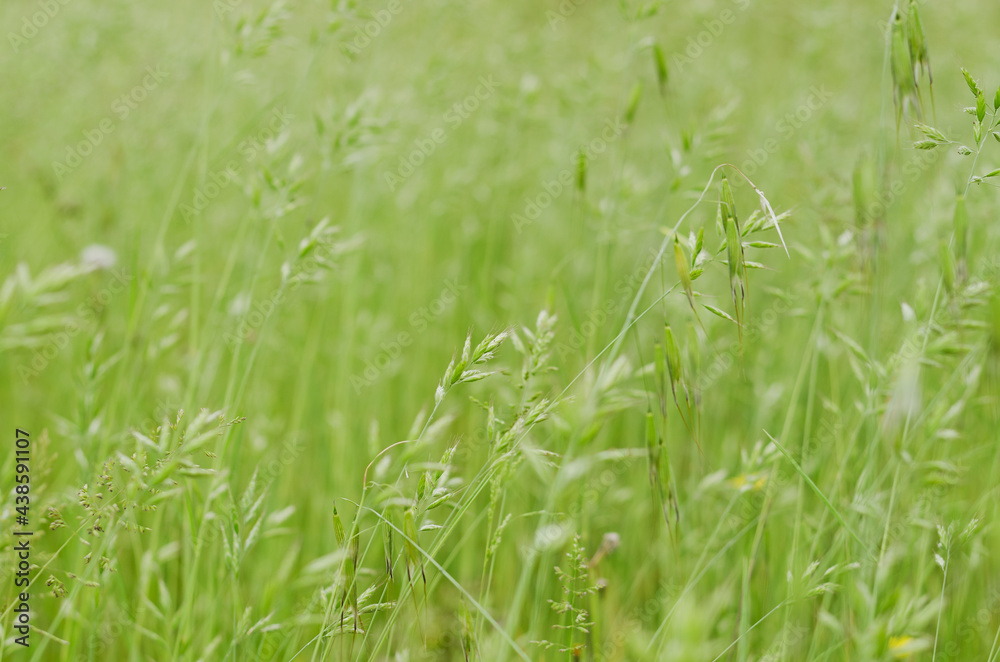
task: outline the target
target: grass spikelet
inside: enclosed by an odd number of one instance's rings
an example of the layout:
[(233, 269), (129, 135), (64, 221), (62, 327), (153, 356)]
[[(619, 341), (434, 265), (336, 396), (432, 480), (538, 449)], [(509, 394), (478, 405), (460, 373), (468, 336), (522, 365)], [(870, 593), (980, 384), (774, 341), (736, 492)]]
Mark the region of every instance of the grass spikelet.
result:
[(721, 174), (721, 200), (724, 206), (723, 209), (724, 220), (727, 218), (733, 221), (739, 229), (739, 223), (736, 210), (734, 197), (731, 186), (725, 173)]
[(919, 91), (919, 82), (926, 74), (929, 94), (933, 113), (934, 107), (933, 84), (933, 77), (931, 69), (926, 37), (919, 11), (917, 0), (910, 0), (908, 13), (907, 32), (910, 59), (913, 70), (914, 79)]
[(742, 235), (732, 190), (728, 180), (723, 173), (721, 186), (722, 190), (720, 210), (725, 233), (730, 284), (735, 314), (734, 321), (738, 324), (740, 340), (742, 341), (742, 331), (745, 308), (745, 300), (747, 288), (746, 270)]
[(664, 332), (664, 343), (667, 367), (670, 380), (671, 388), (675, 402), (677, 402), (677, 387), (681, 382), (681, 369), (679, 348), (674, 333), (669, 325), (665, 325)]
[(478, 381), (497, 373), (493, 372), (484, 372), (476, 368), (490, 361), (509, 334), (508, 330), (496, 334), (488, 335), (473, 349), (471, 343), (471, 333), (467, 336), (461, 357), (457, 361), (453, 358), (445, 372), (435, 393), (435, 405), (439, 405), (451, 388), (459, 384)]
[(652, 52), (657, 81), (661, 96), (664, 95), (669, 81), (669, 73), (666, 60), (662, 49), (658, 44), (654, 44), (652, 48)]
[(984, 96), (984, 93), (977, 80), (975, 80), (967, 69), (963, 68), (961, 70), (968, 87), (972, 93), (976, 98)]
[(585, 192), (587, 182), (588, 160), (586, 152), (581, 149), (577, 151), (576, 162), (575, 181), (576, 189), (581, 193)]
[(592, 628), (594, 624), (591, 614), (585, 605), (590, 605), (590, 597), (598, 591), (598, 587), (590, 583), (590, 567), (580, 541), (580, 537), (577, 533), (571, 540), (570, 547), (565, 556), (567, 571), (558, 566), (554, 569), (561, 586), (562, 600), (548, 600), (552, 611), (561, 616), (562, 623), (553, 625), (553, 628), (564, 632), (564, 641), (560, 643), (543, 640), (531, 642), (546, 649), (555, 648), (561, 653), (569, 653), (574, 660), (582, 658), (589, 642), (593, 640)]
[(464, 601), (462, 602), (461, 619), (462, 647), (463, 657), (466, 662), (471, 662), (475, 657), (478, 649), (476, 635), (476, 628), (472, 617)]
[(692, 252), (691, 266), (692, 270), (692, 280), (700, 276), (701, 270), (698, 266), (699, 257), (703, 250), (704, 238), (704, 227), (700, 228), (696, 236), (694, 248)]
[(358, 566), (359, 544), (359, 538), (356, 520), (352, 525), (351, 533), (348, 538), (335, 504), (333, 504), (333, 522), (335, 535), (339, 546), (347, 551), (342, 563), (341, 570), (343, 585), (340, 602), (341, 607), (340, 624), (343, 626), (345, 608), (349, 606), (353, 612), (354, 630), (358, 629), (358, 617), (359, 613), (356, 575)]
[(655, 343), (654, 348), (654, 369), (656, 380), (657, 395), (660, 407), (660, 413), (664, 419), (667, 415), (666, 407), (665, 388), (667, 371), (666, 364), (666, 358), (664, 352), (664, 346), (660, 343)]
[(782, 247), (786, 253), (786, 257), (790, 256), (788, 249), (783, 237), (780, 226), (780, 219), (786, 215), (784, 214), (780, 217), (775, 213), (772, 206), (762, 191), (751, 183), (758, 196), (760, 206), (764, 221), (760, 229), (764, 229), (768, 227), (774, 227)]
[(638, 81), (633, 85), (623, 118), (624, 124), (629, 125), (633, 123), (641, 101), (643, 88), (641, 82)]
[(896, 127), (898, 132), (904, 114), (910, 107), (919, 115), (919, 100), (913, 66), (910, 55), (910, 48), (906, 34), (906, 25), (902, 14), (897, 8), (893, 14), (890, 30), (890, 57), (896, 113)]
[(701, 321), (698, 315), (694, 299), (694, 295), (691, 272), (689, 262), (680, 243), (679, 236), (675, 234), (674, 249), (675, 262), (679, 278), (685, 292), (687, 299), (696, 319), (701, 327)]
[(655, 420), (651, 410), (647, 410), (646, 419), (646, 447), (649, 460), (649, 478), (654, 498), (667, 526), (672, 540), (676, 540), (677, 527), (679, 523), (679, 508), (674, 492), (670, 465), (663, 437), (657, 433)]
[(732, 316), (718, 308), (714, 306), (708, 304), (704, 304), (704, 306), (708, 311), (717, 316), (723, 319), (733, 323), (740, 327), (739, 322)]
[[(664, 343), (667, 367), (673, 398), (678, 412), (685, 427), (694, 440), (701, 455), (702, 450), (695, 422), (695, 408), (691, 398), (691, 394), (684, 376), (679, 346), (674, 333), (669, 325), (665, 325), (664, 332)], [(682, 398), (678, 396), (678, 390), (682, 391)]]

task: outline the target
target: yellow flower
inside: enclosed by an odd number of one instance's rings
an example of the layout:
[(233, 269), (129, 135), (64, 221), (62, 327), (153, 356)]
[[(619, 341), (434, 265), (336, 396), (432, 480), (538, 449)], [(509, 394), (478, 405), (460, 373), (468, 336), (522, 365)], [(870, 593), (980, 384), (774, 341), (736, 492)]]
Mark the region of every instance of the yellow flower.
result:
[(747, 474), (742, 474), (731, 479), (727, 482), (734, 488), (741, 491), (759, 491), (766, 485), (767, 479), (767, 475)]
[(908, 658), (920, 651), (929, 647), (927, 639), (917, 639), (913, 637), (903, 635), (899, 636), (890, 637), (889, 642), (889, 650), (896, 659)]

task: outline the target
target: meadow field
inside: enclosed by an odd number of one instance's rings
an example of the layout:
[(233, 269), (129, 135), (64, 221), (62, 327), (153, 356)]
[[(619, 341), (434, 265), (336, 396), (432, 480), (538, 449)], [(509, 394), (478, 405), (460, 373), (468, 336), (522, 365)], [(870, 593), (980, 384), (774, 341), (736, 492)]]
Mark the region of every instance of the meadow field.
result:
[(7, 0), (0, 7), (4, 105), (0, 127), (0, 399), (4, 415), (0, 557), (0, 661), (484, 661), (1000, 661), (1000, 58), (1000, 5), (987, 0), (805, 3), (786, 0), (290, 1)]

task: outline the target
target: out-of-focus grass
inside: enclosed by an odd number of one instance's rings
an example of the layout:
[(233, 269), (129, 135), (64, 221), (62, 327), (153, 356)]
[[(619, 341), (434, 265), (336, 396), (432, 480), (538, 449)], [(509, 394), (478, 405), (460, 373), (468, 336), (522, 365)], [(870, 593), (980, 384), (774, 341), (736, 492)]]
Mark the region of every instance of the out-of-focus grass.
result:
[[(963, 293), (941, 290), (939, 246), (950, 239), (956, 187), (964, 188), (972, 161), (942, 148), (923, 167), (907, 122), (896, 139), (882, 28), (893, 7), (852, 2), (826, 8), (793, 3), (399, 3), (238, 3), (102, 4), (71, 0), (25, 41), (6, 39), (0, 176), (3, 223), (2, 392), (8, 426), (32, 431), (33, 626), (31, 650), (12, 644), (12, 536), (4, 536), (4, 658), (75, 659), (549, 659), (651, 660), (781, 659), (997, 659), (997, 432), (995, 193), (986, 184), (970, 190), (969, 280)], [(743, 335), (700, 304), (734, 313), (725, 264), (711, 264), (695, 283), (703, 335), (680, 288), (653, 306), (678, 280), (670, 250), (636, 304), (647, 313), (615, 344), (656, 248), (724, 161), (741, 167), (777, 207), (789, 251), (749, 247), (749, 300)], [(966, 66), (991, 93), (998, 7), (976, 1), (958, 6), (921, 5), (935, 76), (935, 113), (924, 120), (968, 144)], [(517, 331), (481, 369), (505, 372), (452, 388), (437, 404), (434, 391), (471, 330), (472, 344), (510, 327)], [(668, 391), (661, 409), (655, 362), (664, 322), (676, 330), (697, 425), (689, 431)], [(883, 174), (878, 200), (887, 203), (876, 254), (855, 213), (851, 178), (866, 158)], [(647, 409), (668, 453), (679, 523), (669, 532), (645, 457)], [(715, 256), (717, 184), (680, 228), (687, 256), (700, 227), (706, 252)], [(118, 263), (60, 277), (50, 266), (75, 263), (91, 243), (111, 247)], [(3, 30), (18, 35), (41, 4), (15, 1), (0, 8)], [(730, 169), (742, 221), (758, 204), (753, 191)], [(69, 173), (61, 165), (97, 129), (103, 136)], [(653, 45), (664, 53), (670, 80), (658, 90)], [(611, 532), (621, 541), (598, 564), (586, 565)], [(977, 171), (994, 169), (998, 147), (988, 138)], [(590, 153), (583, 190), (575, 183), (579, 150)], [(601, 134), (632, 110), (635, 118), (620, 135)], [(341, 543), (332, 525), (335, 502), (346, 529)], [(2, 511), (5, 531), (14, 525), (11, 499)], [(382, 19), (367, 43), (354, 37)], [(400, 158), (422, 163), (400, 176)], [(770, 229), (747, 240), (779, 241)]]

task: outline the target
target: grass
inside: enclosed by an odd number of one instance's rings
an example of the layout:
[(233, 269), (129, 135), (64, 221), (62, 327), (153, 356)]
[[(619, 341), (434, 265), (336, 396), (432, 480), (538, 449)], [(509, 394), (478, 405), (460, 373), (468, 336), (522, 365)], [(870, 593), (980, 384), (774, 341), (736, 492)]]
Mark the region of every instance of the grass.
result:
[[(997, 499), (1000, 476), (1000, 234), (994, 222), (1000, 153), (995, 73), (990, 68), (999, 9), (983, 1), (954, 7), (850, 1), (833, 7), (717, 1), (696, 6), (655, 3), (274, 3), (250, 1), (203, 4), (68, 3), (27, 29), (44, 3), (4, 4), (6, 108), (0, 168), (0, 369), (11, 453), (3, 457), (1, 660), (932, 660), (1000, 660)], [(31, 648), (16, 644), (16, 575), (15, 429), (30, 433)]]

